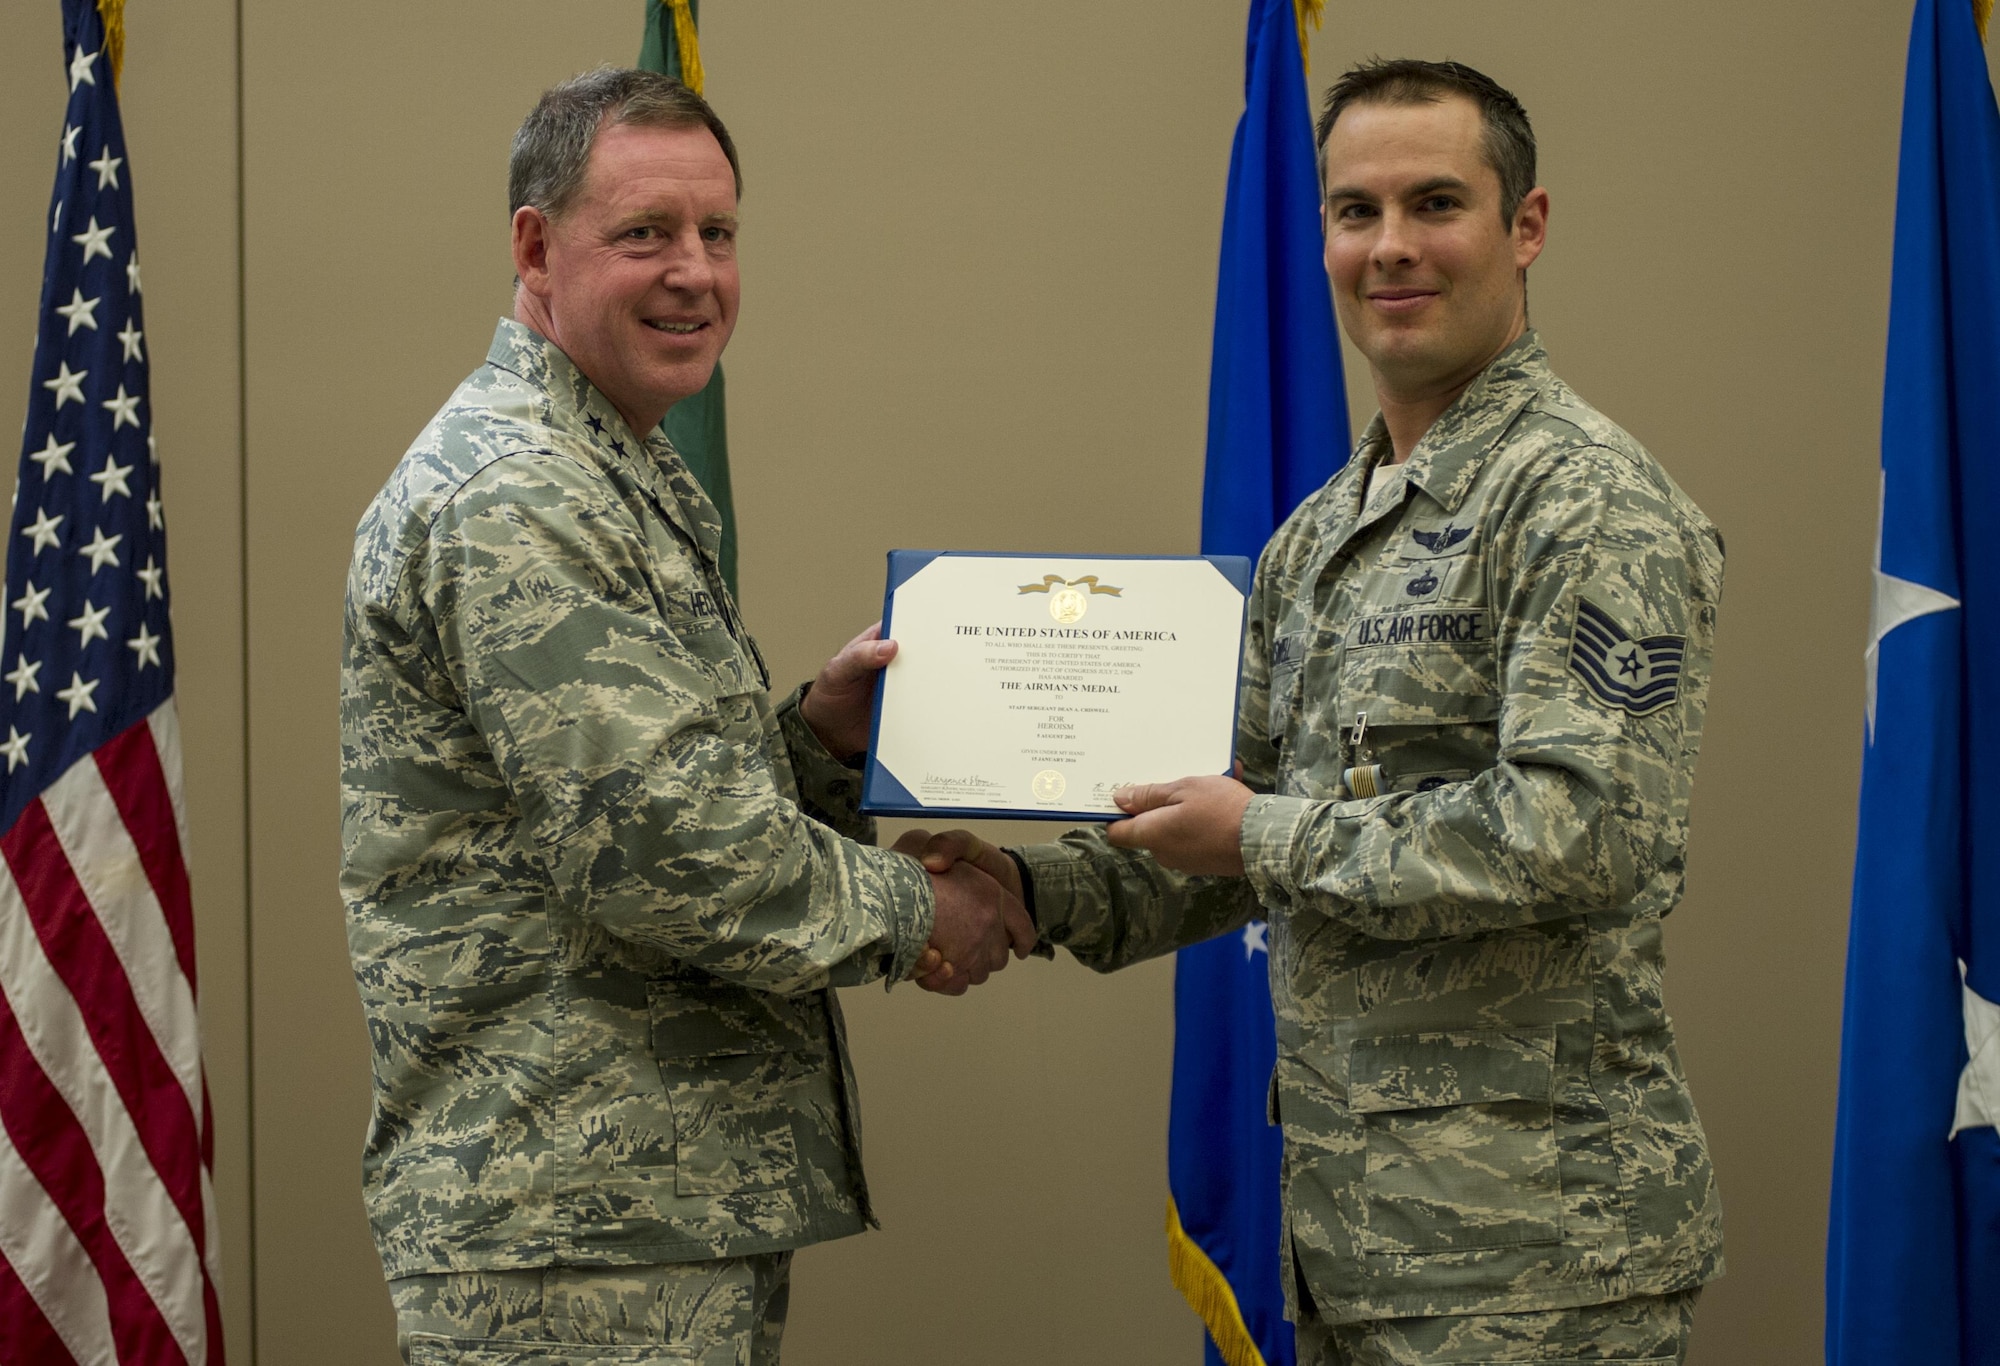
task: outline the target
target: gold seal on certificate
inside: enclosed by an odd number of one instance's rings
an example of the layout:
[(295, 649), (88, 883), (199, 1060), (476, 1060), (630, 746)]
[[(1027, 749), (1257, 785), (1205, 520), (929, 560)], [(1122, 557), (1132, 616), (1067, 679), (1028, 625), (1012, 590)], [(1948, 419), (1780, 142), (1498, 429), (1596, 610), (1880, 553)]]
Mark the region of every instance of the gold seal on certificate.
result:
[(1110, 796), (1121, 785), (1231, 770), (1238, 671), (1250, 566), (1242, 557), (1045, 556), (899, 551), (891, 553), (884, 630), (900, 649), (883, 676), (863, 797), (863, 809), (882, 814), (1102, 818), (1119, 814)]

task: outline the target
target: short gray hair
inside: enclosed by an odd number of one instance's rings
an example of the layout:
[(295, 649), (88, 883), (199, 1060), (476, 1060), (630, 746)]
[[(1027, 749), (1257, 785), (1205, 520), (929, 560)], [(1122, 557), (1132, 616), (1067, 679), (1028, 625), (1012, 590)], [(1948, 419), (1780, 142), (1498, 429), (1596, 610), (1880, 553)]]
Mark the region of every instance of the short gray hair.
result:
[(546, 90), (513, 139), (509, 170), (509, 214), (530, 205), (553, 221), (568, 209), (584, 183), (589, 156), (598, 132), (606, 126), (705, 127), (714, 135), (731, 168), (739, 199), (743, 188), (736, 149), (726, 127), (704, 99), (677, 80), (655, 72), (605, 66), (579, 75)]

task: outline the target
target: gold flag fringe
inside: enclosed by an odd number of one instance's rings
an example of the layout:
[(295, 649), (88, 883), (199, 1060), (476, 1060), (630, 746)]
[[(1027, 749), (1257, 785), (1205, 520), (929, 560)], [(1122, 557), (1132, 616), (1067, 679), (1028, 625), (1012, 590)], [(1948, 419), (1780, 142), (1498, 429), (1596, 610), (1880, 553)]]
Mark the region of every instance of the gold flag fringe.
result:
[(1973, 5), (1976, 24), (1982, 41), (1986, 39), (1989, 21), (1994, 7), (1994, 0), (1973, 0)]
[(682, 84), (699, 96), (703, 94), (704, 72), (699, 52), (697, 31), (690, 0), (670, 0)]
[[(1314, 31), (1322, 27), (1325, 0), (1294, 0), (1300, 49), (1306, 74), (1310, 75), (1310, 52), (1307, 26), (1309, 21)], [(1990, 7), (1994, 0), (1974, 0)]]
[(1175, 1200), (1168, 1198), (1166, 1218), (1169, 1270), (1172, 1283), (1202, 1320), (1228, 1366), (1267, 1366), (1241, 1315), (1236, 1297), (1225, 1276), (1198, 1244), (1182, 1229)]
[(96, 0), (105, 33), (104, 51), (110, 66), (115, 88), (121, 79), (125, 43), (124, 18), (125, 0)]

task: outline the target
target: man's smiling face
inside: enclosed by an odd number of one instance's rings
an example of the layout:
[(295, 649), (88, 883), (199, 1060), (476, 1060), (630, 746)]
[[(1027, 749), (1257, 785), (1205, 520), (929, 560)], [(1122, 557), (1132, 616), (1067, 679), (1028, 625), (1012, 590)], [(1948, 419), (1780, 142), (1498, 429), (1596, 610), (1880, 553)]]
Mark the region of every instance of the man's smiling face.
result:
[(1521, 273), (1540, 253), (1546, 221), (1547, 194), (1534, 189), (1508, 222), (1501, 215), (1499, 176), (1484, 156), (1482, 119), (1478, 106), (1464, 97), (1447, 97), (1434, 102), (1381, 104), (1359, 103), (1341, 112), (1326, 141), (1325, 262), (1343, 327), (1373, 368), (1378, 384), (1393, 393), (1412, 395), (1466, 381), (1525, 328), (1525, 291)]
[(714, 136), (704, 127), (614, 125), (600, 129), (591, 151), (583, 186), (571, 205), (553, 223), (531, 207), (516, 211), (515, 260), (525, 293), (523, 318), (561, 348), (643, 438), (673, 404), (706, 386), (736, 321), (741, 290), (736, 257), (737, 207), (733, 170)]

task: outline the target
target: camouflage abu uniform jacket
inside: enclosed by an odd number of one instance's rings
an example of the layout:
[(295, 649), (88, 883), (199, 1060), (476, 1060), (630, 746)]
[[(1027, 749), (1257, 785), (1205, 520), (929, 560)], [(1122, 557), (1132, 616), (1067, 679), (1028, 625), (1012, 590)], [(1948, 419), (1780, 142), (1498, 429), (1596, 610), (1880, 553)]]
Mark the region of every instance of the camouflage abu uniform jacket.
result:
[(661, 435), (635, 442), (617, 413), (551, 342), (503, 320), (488, 357), (420, 435), (362, 521), (349, 580), (342, 687), (344, 894), (352, 956), (374, 1050), (374, 1111), (364, 1156), (365, 1200), (387, 1274), (688, 1260), (777, 1250), (858, 1231), (871, 1216), (860, 1165), (855, 1088), (832, 986), (902, 977), (928, 938), (934, 901), (916, 862), (866, 845), (873, 824), (857, 814), (854, 776), (822, 749), (790, 700), (773, 708), (761, 659), (719, 578), (717, 514)]
[(1271, 1104), (1284, 1129), (1288, 1294), (1308, 1293), (1324, 1321), (1567, 1307), (1689, 1287), (1721, 1272), (1720, 1210), (1709, 1159), (1663, 1008), (1661, 918), (1680, 899), (1692, 772), (1701, 732), (1722, 568), (1721, 542), (1707, 519), (1638, 444), (1557, 380), (1532, 332), (1495, 360), (1419, 443), (1405, 469), (1363, 501), (1369, 468), (1390, 453), (1379, 415), (1352, 463), (1294, 514), (1262, 554), (1251, 607), (1238, 753), (1255, 796), (1241, 834), (1248, 879), (1182, 879), (1085, 831), (1023, 851), (1044, 934), (1107, 970), (1266, 914), (1280, 1050)]

